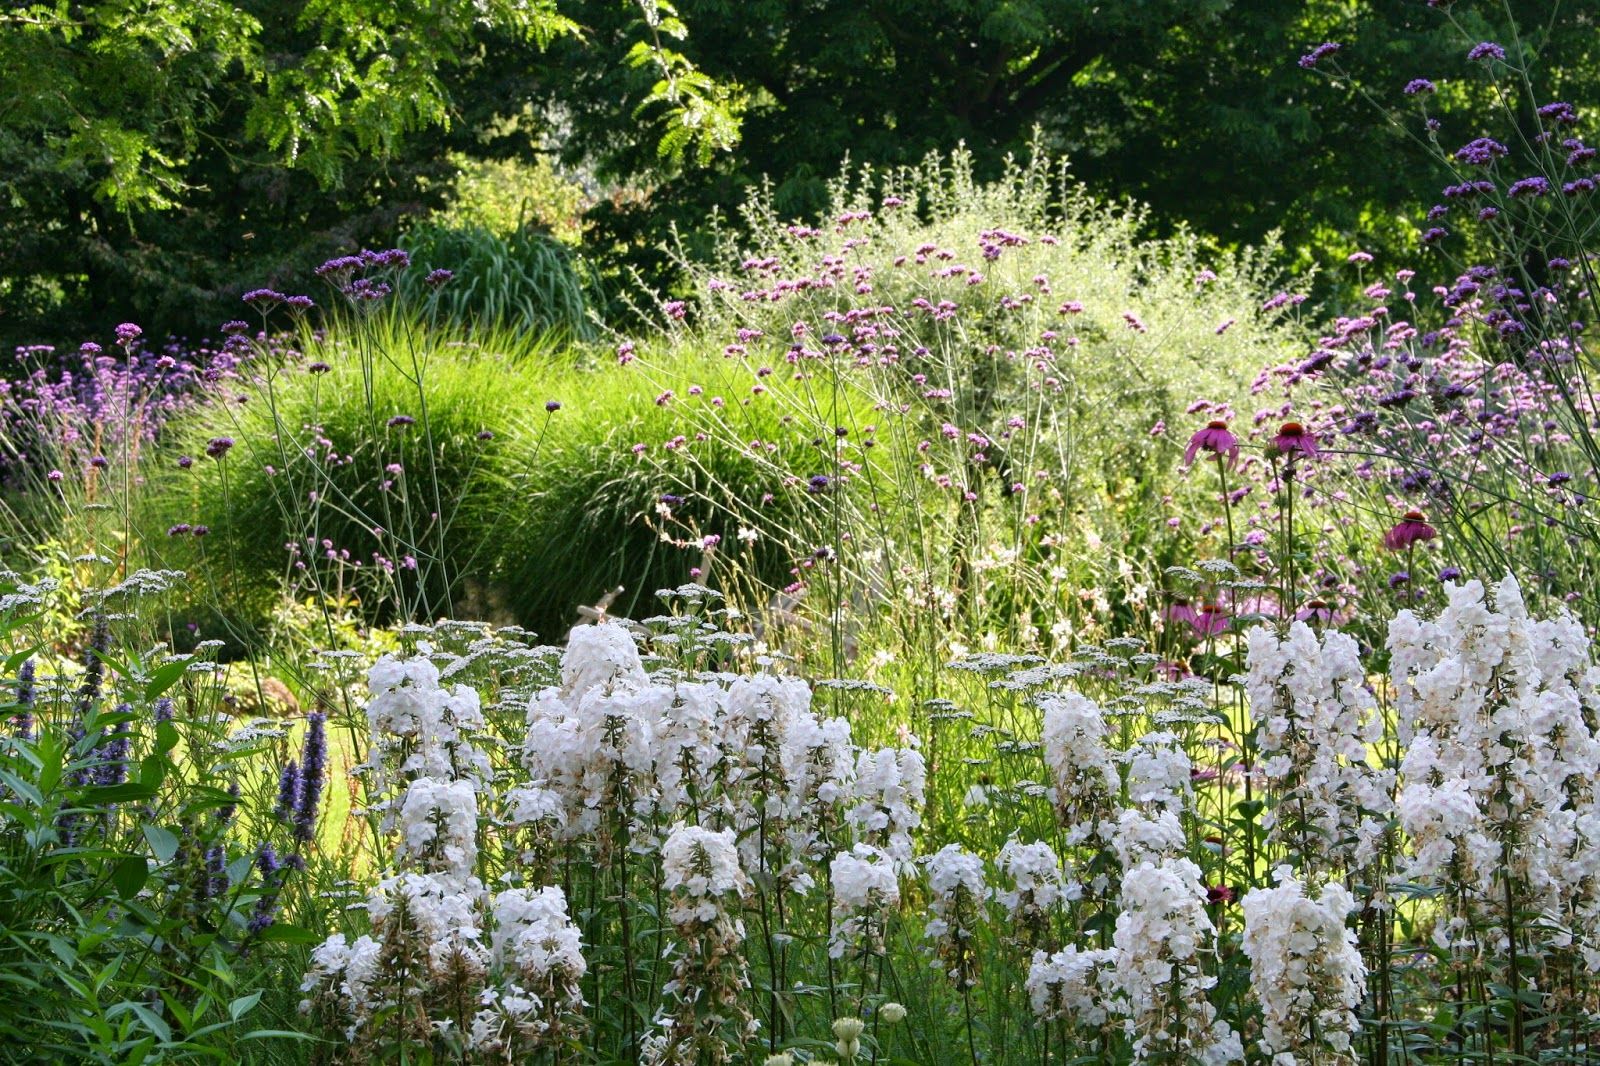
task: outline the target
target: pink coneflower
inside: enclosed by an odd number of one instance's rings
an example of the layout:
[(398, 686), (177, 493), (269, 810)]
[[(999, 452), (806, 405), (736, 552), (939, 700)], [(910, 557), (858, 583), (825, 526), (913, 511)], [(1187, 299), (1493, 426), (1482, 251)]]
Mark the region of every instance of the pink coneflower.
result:
[(1184, 466), (1191, 466), (1198, 454), (1202, 451), (1212, 452), (1221, 458), (1225, 457), (1231, 467), (1237, 462), (1239, 447), (1237, 439), (1229, 430), (1226, 421), (1214, 420), (1192, 435), (1184, 455)]
[(1233, 903), (1235, 896), (1235, 892), (1231, 887), (1224, 885), (1209, 885), (1207, 889), (1207, 905), (1219, 905)]
[(1435, 528), (1428, 524), (1423, 513), (1416, 510), (1410, 510), (1384, 535), (1384, 545), (1388, 550), (1400, 551), (1412, 548), (1415, 544), (1433, 539), (1437, 534)]
[(1177, 623), (1193, 625), (1198, 617), (1197, 612), (1187, 600), (1181, 599), (1175, 599), (1168, 607), (1166, 613), (1168, 620)]
[(1221, 606), (1214, 604), (1207, 604), (1202, 606), (1190, 622), (1191, 627), (1202, 637), (1208, 637), (1220, 634), (1228, 628), (1229, 617)]
[(1282, 424), (1276, 436), (1272, 438), (1271, 446), (1286, 457), (1292, 459), (1297, 455), (1302, 455), (1309, 460), (1319, 458), (1319, 452), (1315, 435), (1311, 433), (1300, 423), (1291, 421)]
[(1334, 623), (1334, 609), (1328, 602), (1318, 599), (1314, 599), (1307, 602), (1295, 615), (1296, 620), (1304, 622), (1314, 622), (1326, 625)]

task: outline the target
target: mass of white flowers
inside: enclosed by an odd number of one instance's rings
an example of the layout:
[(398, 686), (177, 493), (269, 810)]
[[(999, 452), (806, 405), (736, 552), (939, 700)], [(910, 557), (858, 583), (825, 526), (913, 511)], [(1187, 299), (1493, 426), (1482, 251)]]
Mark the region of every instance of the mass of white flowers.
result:
[(925, 925), (925, 936), (935, 940), (940, 964), (954, 980), (969, 985), (975, 982), (972, 942), (984, 916), (984, 905), (989, 896), (983, 859), (957, 844), (950, 844), (922, 860), (927, 868), (930, 916)]
[(1108, 839), (1121, 783), (1116, 761), (1108, 745), (1105, 718), (1101, 709), (1085, 696), (1071, 691), (1039, 697), (1038, 704), (1043, 711), (1042, 741), (1046, 765), (1052, 776), (1053, 796), (1070, 844), (1082, 843), (1093, 836)]
[(897, 863), (886, 851), (868, 844), (857, 844), (850, 851), (837, 853), (830, 864), (830, 879), (833, 895), (833, 927), (829, 944), (829, 954), (835, 958), (842, 957), (852, 946), (872, 937), (881, 928), (886, 912), (899, 905), (900, 891)]
[(748, 890), (749, 882), (741, 867), (732, 829), (713, 832), (697, 826), (678, 823), (672, 829), (662, 849), (663, 888), (675, 894), (673, 922), (712, 921)]
[(1516, 581), (1508, 576), (1489, 599), (1478, 582), (1446, 586), (1447, 606), (1431, 621), (1402, 610), (1390, 624), (1388, 644), (1402, 732), (1407, 740), (1395, 809), (1411, 848), (1402, 872), (1415, 881), (1449, 884), (1458, 907), (1437, 925), (1437, 939), (1448, 944), (1473, 922), (1474, 911), (1496, 913), (1510, 892), (1520, 908), (1540, 914), (1539, 929), (1550, 947), (1577, 944), (1592, 961), (1600, 963), (1600, 877), (1600, 819), (1595, 805), (1600, 769), (1600, 703), (1588, 637), (1570, 614), (1542, 620), (1529, 615)]
[(1066, 883), (1059, 857), (1049, 844), (1039, 841), (1024, 843), (1013, 838), (1003, 845), (996, 861), (999, 871), (1009, 880), (1011, 887), (997, 889), (994, 896), (1014, 921), (1026, 926), (1035, 926), (1046, 921), (1064, 903), (1081, 896), (1081, 886)]
[(1357, 946), (1355, 932), (1346, 925), (1346, 917), (1356, 905), (1350, 893), (1338, 882), (1325, 883), (1316, 898), (1283, 866), (1276, 871), (1277, 886), (1252, 889), (1241, 901), (1245, 924), (1242, 946), (1251, 963), (1252, 985), (1262, 1009), (1262, 1048), (1275, 1066), (1286, 1066), (1346, 1060), (1358, 1023), (1355, 1011), (1363, 996), (1366, 968)]
[(420, 776), (410, 782), (399, 805), (399, 832), (398, 861), (463, 883), (472, 876), (478, 853), (478, 794), (476, 783), (470, 779), (446, 780)]
[(1142, 736), (1129, 754), (1128, 792), (1130, 800), (1135, 804), (1180, 813), (1187, 807), (1192, 791), (1192, 762), (1175, 734), (1165, 731), (1156, 731)]
[(501, 980), (481, 995), (482, 1008), (475, 1014), (469, 1036), (472, 1047), (510, 1059), (514, 1056), (560, 1046), (584, 1004), (579, 983), (587, 970), (579, 932), (569, 917), (565, 895), (559, 887), (549, 886), (539, 889), (507, 889), (495, 894), (491, 909), (494, 927), (491, 937), (491, 952)]
[(862, 837), (882, 847), (900, 862), (909, 862), (913, 858), (910, 833), (921, 824), (921, 809), (925, 799), (926, 767), (922, 755), (915, 748), (892, 748), (861, 750), (857, 758), (852, 792), (846, 818)]
[(1275, 801), (1262, 820), (1272, 842), (1280, 842), (1308, 869), (1347, 869), (1369, 866), (1378, 856), (1392, 806), (1393, 771), (1375, 767), (1371, 751), (1383, 728), (1354, 638), (1330, 630), (1320, 639), (1306, 623), (1294, 622), (1282, 640), (1270, 626), (1257, 626), (1247, 633), (1247, 689), (1253, 720), (1257, 722), (1261, 781)]
[(1117, 982), (1135, 1062), (1193, 1059), (1208, 1066), (1235, 1061), (1244, 1057), (1239, 1036), (1217, 1013), (1207, 997), (1216, 980), (1202, 965), (1202, 955), (1214, 951), (1215, 929), (1205, 909), (1206, 895), (1199, 868), (1187, 858), (1166, 858), (1156, 862), (1143, 862), (1127, 871), (1121, 882), (1121, 910), (1116, 919), (1113, 942), (1116, 953)]
[(1118, 987), (1116, 969), (1117, 949), (1081, 949), (1073, 945), (1054, 953), (1037, 950), (1032, 958), (1025, 984), (1033, 1014), (1042, 1021), (1054, 1021), (1095, 1030), (1113, 1018)]
[(593, 691), (615, 688), (642, 688), (648, 684), (648, 676), (644, 670), (638, 648), (630, 631), (620, 624), (577, 625), (570, 633), (561, 666), (561, 695), (568, 699), (577, 699)]

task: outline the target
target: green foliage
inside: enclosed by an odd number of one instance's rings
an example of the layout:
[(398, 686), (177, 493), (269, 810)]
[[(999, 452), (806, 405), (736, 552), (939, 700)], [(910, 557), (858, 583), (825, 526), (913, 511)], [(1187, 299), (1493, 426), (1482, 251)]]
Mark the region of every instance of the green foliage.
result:
[(480, 227), (502, 236), (510, 236), (527, 227), (546, 232), (567, 243), (576, 245), (581, 234), (581, 216), (587, 196), (582, 186), (559, 171), (544, 157), (528, 164), (519, 160), (476, 160), (463, 156), (457, 162), (461, 169), (450, 188), (449, 203), (429, 221), (453, 227)]
[[(137, 538), (151, 563), (190, 571), (197, 593), (187, 610), (224, 634), (260, 639), (280, 601), (358, 604), (368, 618), (432, 618), (450, 614), (518, 621), (553, 636), (566, 630), (579, 607), (623, 584), (620, 611), (648, 601), (658, 587), (680, 585), (702, 561), (702, 536), (735, 531), (676, 523), (667, 541), (654, 514), (661, 493), (689, 488), (709, 502), (780, 487), (736, 448), (705, 451), (698, 474), (664, 473), (634, 453), (633, 443), (672, 436), (676, 413), (656, 405), (654, 380), (633, 369), (578, 367), (527, 332), (429, 328), (387, 312), (342, 323), (325, 341), (308, 340), (298, 361), (264, 361), (233, 388), (170, 426), (134, 508)], [(703, 361), (687, 357), (669, 376), (684, 393), (698, 380)], [(752, 550), (747, 564), (774, 580), (788, 560)], [(221, 436), (238, 442), (220, 462), (204, 458), (207, 442)], [(755, 416), (754, 432), (776, 433), (775, 413)], [(203, 537), (167, 530), (207, 526)], [(180, 454), (198, 457), (188, 470), (177, 465)], [(389, 426), (395, 415), (415, 418), (412, 425)]]
[[(9, 5), (0, 23), (0, 195), (1, 297), (8, 307), (0, 331), (11, 342), (78, 339), (107, 319), (139, 319), (156, 335), (213, 329), (234, 314), (238, 292), (301, 275), (330, 254), (392, 240), (401, 220), (441, 206), (462, 151), (496, 159), (528, 152), (542, 133), (518, 88), (542, 49), (579, 29), (551, 0), (454, 0), (421, 6), (366, 0), (206, 0), (70, 4), (65, 0)], [(671, 64), (676, 88), (656, 123), (663, 136), (724, 143), (732, 136), (721, 96), (678, 57)], [(585, 62), (622, 62), (625, 44), (614, 52)]]
[[(656, 138), (635, 135), (617, 118), (616, 100), (635, 107), (650, 91), (633, 70), (580, 64), (576, 42), (557, 43), (537, 99), (572, 116), (564, 158), (596, 161), (602, 173), (628, 179), (658, 176), (648, 200), (595, 204), (596, 249), (648, 269), (661, 285), (676, 276), (656, 246), (668, 223), (703, 234), (707, 217), (768, 177), (780, 216), (813, 219), (826, 207), (828, 178), (843, 160), (876, 165), (913, 164), (929, 151), (966, 146), (983, 176), (997, 176), (1007, 153), (1023, 151), (1035, 127), (1095, 193), (1113, 199), (1129, 196), (1152, 205), (1151, 226), (1162, 233), (1183, 223), (1224, 246), (1255, 244), (1280, 229), (1294, 270), (1362, 248), (1384, 255), (1390, 268), (1405, 264), (1419, 231), (1401, 217), (1404, 205), (1425, 205), (1450, 175), (1414, 136), (1421, 125), (1392, 126), (1368, 101), (1399, 101), (1406, 80), (1456, 68), (1459, 42), (1443, 11), (1409, 0), (1353, 4), (1321, 0), (1135, 0), (1103, 5), (1064, 0), (820, 0), (682, 0), (677, 10), (694, 31), (681, 49), (705, 75), (747, 92), (740, 147), (706, 168), (674, 173), (659, 166)], [(1556, 22), (1547, 3), (1517, 1), (1450, 4), (1452, 14), (1485, 39), (1502, 39), (1507, 12), (1528, 26), (1544, 98), (1590, 102), (1600, 84), (1592, 9), (1565, 4)], [(1441, 94), (1432, 110), (1451, 146), (1475, 137), (1481, 94)], [(598, 37), (627, 35), (627, 15), (608, 0), (584, 0), (566, 9)], [(1325, 39), (1344, 43), (1332, 87), (1297, 65), (1297, 58)]]
[(116, 610), (121, 620), (114, 634), (101, 615), (76, 673), (59, 656), (74, 634), (47, 625), (57, 593), (50, 582), (27, 584), (10, 571), (0, 575), (0, 722), (0, 926), (0, 1039), (9, 1054), (25, 1047), (31, 1060), (72, 1062), (215, 1061), (278, 1034), (262, 1028), (257, 1010), (276, 941), (292, 928), (272, 921), (293, 869), (261, 855), (297, 851), (289, 824), (270, 818), (283, 730), (234, 730), (222, 707), (216, 664), (201, 657), (165, 655), (130, 611), (142, 595), (161, 595), (170, 577), (139, 572), (106, 590), (99, 611)]
[(587, 305), (586, 284), (592, 287), (592, 280), (579, 274), (583, 267), (569, 247), (554, 238), (525, 228), (502, 235), (481, 226), (448, 226), (436, 221), (410, 227), (400, 243), (411, 255), (418, 268), (401, 275), (400, 295), (416, 301), (426, 297), (425, 273), (437, 267), (453, 270), (456, 276), (438, 292), (434, 306), (441, 315), (459, 326), (475, 323), (516, 332), (588, 340), (594, 332)]

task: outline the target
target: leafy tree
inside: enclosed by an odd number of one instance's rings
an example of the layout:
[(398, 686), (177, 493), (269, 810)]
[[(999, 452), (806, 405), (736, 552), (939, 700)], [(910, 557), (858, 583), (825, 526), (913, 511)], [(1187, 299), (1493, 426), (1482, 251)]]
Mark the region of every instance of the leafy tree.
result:
[[(516, 122), (525, 96), (508, 90), (531, 60), (558, 38), (578, 39), (584, 32), (549, 0), (102, 0), (92, 3), (49, 0), (14, 4), (0, 15), (0, 287), (0, 335), (15, 340), (68, 337), (128, 316), (162, 328), (209, 326), (234, 315), (240, 288), (302, 277), (319, 256), (394, 233), (399, 218), (439, 205), (463, 149), (477, 156), (530, 151), (538, 127)], [(702, 76), (679, 51), (685, 28), (664, 0), (620, 4), (640, 32), (609, 59), (653, 79), (644, 103), (667, 159), (728, 146), (738, 137), (733, 94)]]
[[(1426, 135), (1419, 111), (1410, 126), (1393, 126), (1375, 103), (1394, 103), (1411, 77), (1458, 75), (1458, 82), (1429, 103), (1443, 138), (1472, 138), (1484, 90), (1470, 83), (1459, 41), (1463, 30), (1499, 39), (1509, 13), (1523, 26), (1529, 47), (1542, 53), (1550, 91), (1593, 100), (1600, 79), (1593, 7), (1526, 0), (1436, 7), (1413, 0), (1129, 0), (1101, 4), (1054, 0), (682, 0), (681, 11), (694, 30), (684, 50), (699, 69), (717, 82), (742, 85), (747, 93), (742, 146), (703, 169), (662, 167), (651, 140), (618, 120), (618, 101), (638, 100), (644, 88), (632, 70), (581, 62), (589, 42), (627, 36), (627, 18), (603, 0), (584, 0), (563, 8), (590, 31), (584, 41), (558, 41), (546, 58), (536, 100), (562, 107), (570, 128), (563, 149), (570, 161), (594, 160), (604, 174), (653, 186), (649, 198), (600, 203), (593, 214), (597, 238), (633, 262), (652, 262), (665, 281), (666, 256), (655, 247), (669, 222), (695, 234), (713, 209), (736, 203), (748, 185), (769, 174), (779, 210), (801, 216), (819, 210), (840, 162), (903, 165), (964, 140), (986, 174), (1040, 130), (1047, 146), (1070, 157), (1078, 175), (1100, 194), (1145, 199), (1168, 225), (1187, 224), (1225, 244), (1257, 241), (1278, 228), (1303, 265), (1362, 246), (1397, 262), (1415, 257), (1417, 201), (1434, 194), (1447, 176), (1415, 140)], [(1332, 86), (1297, 63), (1298, 57), (1327, 40), (1343, 42)]]

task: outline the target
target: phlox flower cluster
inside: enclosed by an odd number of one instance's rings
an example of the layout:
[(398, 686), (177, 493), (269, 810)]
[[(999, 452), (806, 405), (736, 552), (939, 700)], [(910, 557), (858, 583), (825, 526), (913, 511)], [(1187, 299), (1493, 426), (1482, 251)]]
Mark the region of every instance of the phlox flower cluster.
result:
[(984, 864), (981, 858), (957, 844), (949, 844), (923, 860), (927, 867), (930, 917), (925, 926), (925, 936), (935, 940), (939, 963), (959, 985), (970, 986), (976, 982), (976, 959), (974, 942), (990, 892), (986, 882)]
[[(1587, 635), (1570, 614), (1541, 620), (1529, 616), (1517, 582), (1508, 576), (1489, 599), (1478, 581), (1446, 586), (1447, 606), (1431, 621), (1402, 610), (1391, 623), (1388, 641), (1400, 720), (1409, 737), (1397, 801), (1398, 819), (1412, 846), (1403, 872), (1413, 880), (1443, 886), (1451, 903), (1435, 937), (1445, 944), (1465, 942), (1476, 917), (1496, 913), (1508, 897), (1536, 914), (1545, 947), (1579, 946), (1593, 968), (1600, 964), (1600, 911), (1595, 902), (1600, 868), (1600, 810), (1596, 806), (1596, 776), (1600, 769), (1600, 740), (1594, 727), (1600, 706)], [(1512, 934), (1490, 922), (1486, 926), (1501, 941)]]
[[(752, 874), (769, 875), (802, 892), (815, 880), (809, 868), (826, 855), (826, 833), (844, 817), (839, 805), (853, 801), (862, 825), (882, 828), (885, 841), (898, 838), (909, 859), (909, 829), (917, 824), (923, 788), (923, 769), (916, 753), (865, 752), (852, 745), (846, 720), (819, 718), (812, 709), (810, 690), (802, 680), (765, 675), (653, 682), (645, 672), (632, 637), (621, 625), (578, 626), (563, 660), (562, 685), (541, 690), (529, 702), (521, 758), (530, 791), (514, 792), (524, 821), (540, 821), (557, 842), (594, 842), (608, 855), (625, 836), (634, 848), (660, 836), (660, 827), (685, 817), (698, 823), (719, 822), (737, 829), (742, 862)], [(858, 761), (871, 783), (866, 796), (857, 796)]]
[(1125, 1029), (1131, 1041), (1135, 1061), (1193, 1061), (1209, 1065), (1241, 1060), (1243, 1051), (1239, 1036), (1218, 1014), (1206, 996), (1216, 981), (1201, 965), (1217, 932), (1205, 910), (1206, 895), (1199, 868), (1187, 858), (1169, 858), (1154, 862), (1145, 861), (1127, 871), (1121, 883), (1121, 906), (1113, 935), (1117, 981)]
[(1367, 682), (1356, 641), (1344, 633), (1329, 630), (1320, 639), (1307, 623), (1296, 621), (1282, 638), (1269, 626), (1254, 627), (1247, 635), (1247, 692), (1258, 735), (1260, 780), (1275, 802), (1262, 819), (1271, 840), (1286, 847), (1302, 869), (1342, 871), (1370, 866), (1379, 856), (1392, 806), (1393, 771), (1374, 767), (1370, 748), (1380, 739), (1383, 724)]
[(749, 887), (732, 829), (714, 831), (681, 822), (673, 826), (662, 847), (662, 887), (673, 895), (668, 916), (677, 935), (672, 978), (663, 989), (671, 1004), (657, 1020), (660, 1031), (646, 1040), (644, 1062), (667, 1064), (712, 1064), (733, 1061), (738, 1047), (756, 1034), (756, 1023), (743, 1003), (750, 984), (743, 954), (744, 928), (739, 911)]
[[(486, 1056), (509, 1056), (563, 1044), (573, 1031), (583, 1003), (578, 983), (587, 967), (560, 888), (487, 890), (477, 874), (484, 820), (497, 803), (488, 756), (472, 739), (483, 723), (478, 695), (465, 685), (447, 691), (425, 653), (406, 659), (384, 656), (368, 674), (369, 760), (363, 769), (383, 830), (393, 836), (393, 868), (368, 892), (365, 909), (371, 929), (352, 941), (337, 933), (313, 951), (312, 964), (302, 983), (302, 1008), (371, 1054), (384, 1055), (386, 1039), (425, 1045), (438, 1039)], [(516, 806), (527, 807), (534, 799), (522, 794)]]
[(835, 854), (830, 865), (830, 884), (832, 892), (832, 929), (829, 942), (829, 955), (840, 959), (852, 950), (864, 954), (881, 949), (883, 924), (887, 913), (900, 903), (900, 888), (897, 864), (884, 850), (868, 844), (856, 844), (853, 849)]
[(1083, 888), (1075, 882), (1068, 882), (1064, 876), (1060, 858), (1048, 843), (1040, 842), (1025, 843), (1011, 838), (1003, 845), (996, 862), (999, 871), (1010, 883), (1011, 887), (996, 888), (994, 898), (1004, 909), (1018, 935), (1027, 943), (1040, 943), (1048, 934), (1051, 920), (1064, 904), (1081, 897)]
[(1366, 968), (1346, 918), (1356, 905), (1350, 892), (1338, 882), (1325, 883), (1314, 899), (1301, 881), (1291, 876), (1287, 867), (1278, 868), (1276, 886), (1253, 889), (1241, 901), (1245, 924), (1241, 948), (1250, 960), (1252, 986), (1261, 1006), (1263, 1018), (1261, 1047), (1275, 1066), (1343, 1060), (1350, 1054), (1352, 1037), (1358, 1026), (1355, 1010), (1363, 997)]
[(1091, 1030), (1100, 1029), (1115, 1017), (1118, 1009), (1114, 1001), (1118, 990), (1116, 965), (1118, 954), (1115, 948), (1089, 949), (1069, 946), (1052, 954), (1039, 949), (1034, 953), (1025, 983), (1032, 1011), (1039, 1020), (1061, 1022)]
[(1107, 733), (1103, 712), (1090, 699), (1074, 691), (1041, 696), (1037, 701), (1043, 712), (1043, 734), (1044, 758), (1053, 780), (1053, 798), (1070, 843), (1083, 843), (1093, 839), (1109, 839), (1120, 787), (1120, 775), (1106, 739)]

